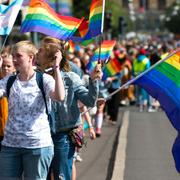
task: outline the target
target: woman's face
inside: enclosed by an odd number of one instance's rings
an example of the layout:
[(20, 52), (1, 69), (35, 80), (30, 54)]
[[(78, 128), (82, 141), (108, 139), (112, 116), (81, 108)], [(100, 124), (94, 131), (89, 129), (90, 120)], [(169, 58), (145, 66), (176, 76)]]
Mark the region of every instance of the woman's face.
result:
[(2, 73), (3, 77), (7, 75), (12, 74), (15, 70), (12, 57), (10, 54), (9, 56), (8, 56), (4, 58), (3, 59), (2, 69)]
[(36, 56), (36, 65), (37, 65), (39, 69), (43, 70), (51, 67), (54, 65), (55, 55), (58, 50), (58, 46), (56, 44), (50, 43), (46, 43), (48, 44), (42, 44)]
[(26, 51), (26, 50), (22, 48), (19, 48), (15, 51), (14, 51), (12, 55), (13, 55), (13, 63), (17, 71), (21, 72), (22, 70), (32, 67), (32, 64), (34, 57), (33, 55), (29, 55)]
[(37, 54), (36, 55), (36, 60), (35, 61), (37, 66), (42, 66), (44, 64), (44, 60), (46, 56), (45, 49), (42, 47), (40, 47)]

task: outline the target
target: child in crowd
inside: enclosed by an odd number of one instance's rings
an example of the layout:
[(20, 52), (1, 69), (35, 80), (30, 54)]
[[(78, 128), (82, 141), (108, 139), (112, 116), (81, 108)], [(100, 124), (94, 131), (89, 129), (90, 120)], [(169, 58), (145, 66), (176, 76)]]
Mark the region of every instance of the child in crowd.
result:
[[(0, 70), (0, 77), (1, 79), (6, 76), (11, 74), (16, 71), (15, 70), (13, 63), (13, 59), (11, 54), (8, 53), (10, 52), (4, 51), (3, 51), (1, 55), (3, 57), (0, 60), (0, 64), (2, 64), (2, 66)], [(7, 99), (6, 97), (2, 97), (1, 99), (0, 97), (0, 144), (3, 139), (4, 135), (4, 130), (5, 126), (8, 116), (8, 104)], [(0, 150), (1, 148), (1, 143), (0, 145)]]

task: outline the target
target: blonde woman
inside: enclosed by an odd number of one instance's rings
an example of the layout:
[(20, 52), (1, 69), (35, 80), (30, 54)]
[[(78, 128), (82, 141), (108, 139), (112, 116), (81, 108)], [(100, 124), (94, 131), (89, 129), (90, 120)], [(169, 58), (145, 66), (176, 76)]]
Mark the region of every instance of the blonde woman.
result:
[[(12, 52), (14, 65), (18, 73), (14, 82), (10, 90), (8, 101), (9, 110), (8, 111), (8, 120), (6, 126), (0, 154), (0, 179), (13, 179), (20, 180), (23, 173), (24, 180), (45, 180), (47, 176), (48, 170), (54, 153), (53, 150), (53, 145), (51, 137), (49, 124), (44, 101), (43, 98), (42, 93), (37, 84), (36, 77), (37, 72), (33, 69), (33, 61), (36, 55), (37, 50), (31, 42), (27, 41), (20, 41), (14, 45)], [(61, 52), (57, 51), (55, 54), (53, 62), (54, 74), (55, 74), (54, 78), (47, 74), (43, 74), (43, 81), (45, 94), (48, 102), (50, 98), (60, 101), (64, 99), (64, 87), (59, 69), (59, 65), (62, 59)], [(0, 96), (6, 96), (6, 87), (9, 77), (4, 77), (0, 82)]]

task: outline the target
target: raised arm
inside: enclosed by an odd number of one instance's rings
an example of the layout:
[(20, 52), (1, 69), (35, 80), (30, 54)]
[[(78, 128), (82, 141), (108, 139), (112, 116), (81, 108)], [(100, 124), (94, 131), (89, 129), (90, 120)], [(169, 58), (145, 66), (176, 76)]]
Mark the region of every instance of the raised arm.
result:
[(65, 92), (64, 85), (60, 71), (60, 63), (62, 59), (62, 54), (60, 50), (58, 50), (55, 55), (54, 66), (54, 71), (55, 87), (55, 91), (50, 94), (52, 95), (50, 95), (52, 99), (54, 99), (60, 101), (64, 100), (65, 96)]

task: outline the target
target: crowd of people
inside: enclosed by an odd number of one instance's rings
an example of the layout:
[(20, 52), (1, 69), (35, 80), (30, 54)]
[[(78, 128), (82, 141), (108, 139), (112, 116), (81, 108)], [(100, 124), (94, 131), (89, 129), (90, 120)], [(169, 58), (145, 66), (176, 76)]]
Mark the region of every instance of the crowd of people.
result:
[[(146, 111), (151, 112), (157, 111), (160, 107), (159, 103), (148, 94), (145, 90), (140, 87), (130, 84), (118, 91), (121, 86), (144, 71), (178, 47), (177, 41), (162, 41), (158, 39), (148, 39), (145, 43), (137, 40), (121, 41), (117, 41), (111, 54), (109, 60), (114, 59), (118, 60), (122, 66), (122, 70), (114, 75), (102, 81), (102, 72), (105, 65), (99, 62), (91, 73), (88, 73), (86, 66), (93, 55), (96, 48), (98, 48), (98, 44), (92, 43), (84, 47), (77, 43), (73, 51), (69, 51), (69, 47), (68, 43), (48, 36), (42, 39), (39, 47), (35, 47), (33, 43), (27, 40), (18, 42), (3, 48), (0, 59), (0, 137), (1, 144), (0, 159), (0, 179), (4, 180), (9, 179), (54, 180), (76, 180), (76, 161), (83, 161), (79, 155), (80, 149), (72, 138), (72, 133), (83, 134), (83, 137), (88, 130), (90, 139), (100, 138), (103, 134), (103, 123), (105, 120), (111, 125), (116, 125), (119, 107), (134, 105), (138, 107), (140, 112)], [(84, 141), (81, 136), (79, 141)], [(117, 92), (112, 96), (110, 95), (114, 92)]]

